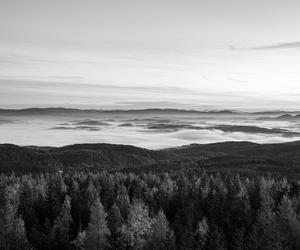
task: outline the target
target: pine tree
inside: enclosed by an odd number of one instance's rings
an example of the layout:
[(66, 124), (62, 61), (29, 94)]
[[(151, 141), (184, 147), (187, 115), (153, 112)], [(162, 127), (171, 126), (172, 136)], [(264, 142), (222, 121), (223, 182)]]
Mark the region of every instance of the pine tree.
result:
[(125, 248), (125, 242), (123, 228), (123, 219), (121, 215), (120, 211), (117, 205), (115, 204), (114, 204), (109, 211), (107, 219), (109, 228), (111, 233), (110, 234), (108, 238), (109, 239), (110, 249), (116, 250), (120, 250)]
[(193, 204), (191, 200), (187, 200), (189, 201), (186, 201), (184, 207), (182, 204), (175, 217), (175, 224), (174, 226), (176, 238), (176, 244), (178, 249), (183, 250), (188, 250), (193, 248), (194, 238), (193, 222), (194, 220), (194, 209)]
[(12, 226), (12, 230), (10, 233), (10, 246), (9, 248), (10, 250), (29, 249), (31, 248), (29, 243), (27, 239), (26, 232), (23, 219), (19, 217), (18, 217), (14, 219)]
[[(261, 231), (259, 225), (256, 223), (252, 225), (251, 230), (249, 234), (245, 239), (245, 249), (250, 250), (257, 250), (261, 249), (262, 239)], [(235, 241), (234, 243), (236, 244)]]
[(177, 199), (180, 205), (180, 206), (184, 206), (186, 201), (188, 197), (189, 189), (189, 183), (184, 173), (181, 173), (180, 177), (178, 179), (177, 184), (178, 188), (177, 193)]
[(242, 229), (238, 229), (234, 232), (232, 241), (230, 249), (235, 250), (242, 250), (246, 249), (245, 236), (245, 228), (240, 228)]
[(154, 221), (149, 217), (148, 207), (142, 202), (140, 201), (134, 201), (132, 206), (130, 210), (127, 227), (126, 228), (126, 233), (127, 239), (129, 246), (133, 248), (134, 249), (142, 249), (146, 243), (146, 242), (151, 234), (151, 228)]
[(223, 250), (227, 249), (227, 244), (224, 233), (222, 229), (216, 226), (212, 226), (209, 233), (209, 238), (208, 245), (207, 249), (212, 250)]
[(94, 250), (98, 250), (105, 249), (108, 245), (107, 238), (106, 238), (110, 233), (110, 231), (107, 225), (106, 219), (107, 215), (101, 203), (99, 198), (97, 198), (94, 204), (91, 208), (90, 220), (86, 233), (86, 238), (87, 236), (86, 243), (87, 249)]
[(84, 230), (83, 232), (79, 232), (77, 236), (72, 242), (72, 250), (84, 250), (86, 249), (85, 245), (86, 239), (86, 233)]
[(95, 186), (92, 181), (93, 180), (89, 180), (88, 186), (85, 191), (86, 196), (87, 200), (87, 206), (90, 207), (93, 205), (99, 196), (98, 192)]
[(122, 216), (124, 220), (127, 220), (129, 214), (130, 206), (130, 201), (128, 193), (126, 188), (123, 184), (119, 189), (117, 193), (116, 204), (119, 208)]
[(71, 209), (71, 198), (67, 195), (66, 195), (61, 211), (60, 215), (58, 216), (54, 223), (52, 235), (53, 241), (53, 246), (57, 249), (62, 249), (67, 250), (65, 249), (70, 249), (70, 242), (69, 244), (70, 236), (70, 226), (72, 222)]
[(19, 213), (22, 217), (25, 223), (25, 227), (28, 232), (31, 228), (34, 224), (38, 223), (37, 219), (37, 215), (35, 210), (34, 208), (35, 196), (33, 187), (29, 180), (24, 180), (24, 182), (22, 186), (21, 187), (21, 191), (19, 197), (20, 201), (19, 206)]
[(5, 213), (3, 224), (4, 241), (0, 243), (1, 249), (10, 250), (17, 250), (22, 249), (26, 250), (31, 248), (27, 238), (26, 232), (23, 219), (17, 214), (18, 204), (18, 193), (16, 189), (12, 186), (7, 186), (5, 192), (5, 200), (4, 215)]
[(193, 248), (199, 250), (204, 249), (204, 248), (207, 242), (208, 238), (209, 227), (207, 221), (208, 220), (204, 217), (200, 222), (198, 222), (195, 234), (195, 241), (194, 245), (196, 246)]
[(61, 199), (59, 191), (57, 187), (56, 186), (54, 181), (50, 180), (50, 182), (48, 182), (48, 184), (46, 192), (46, 206), (47, 216), (49, 219), (51, 224), (52, 224), (59, 214), (61, 210)]
[(160, 210), (154, 220), (151, 231), (152, 233), (150, 241), (151, 249), (161, 250), (168, 249), (169, 249), (170, 245), (174, 245), (175, 244), (169, 241), (171, 240), (170, 236), (175, 234), (170, 230), (169, 225), (169, 223), (163, 211), (161, 210)]
[(100, 194), (101, 202), (103, 205), (105, 209), (107, 209), (111, 207), (114, 203), (115, 199), (114, 190), (114, 185), (112, 177), (110, 175), (106, 175), (101, 184), (102, 189)]
[(50, 235), (45, 232), (43, 227), (39, 225), (34, 225), (31, 230), (30, 233), (30, 239), (34, 247), (34, 249), (39, 250), (50, 250), (51, 248), (51, 241), (52, 243), (51, 237), (47, 237)]
[(0, 181), (0, 249), (3, 249), (4, 247), (6, 232), (5, 228), (6, 224), (5, 217), (5, 208), (6, 204), (5, 195), (5, 184), (3, 180), (1, 183)]
[(277, 226), (276, 219), (276, 215), (273, 210), (274, 208), (274, 201), (271, 196), (270, 191), (271, 183), (263, 179), (262, 178), (260, 194), (261, 198), (261, 207), (257, 216), (257, 226), (258, 234), (259, 238), (253, 240), (260, 242), (260, 246), (264, 249), (281, 249), (281, 239), (280, 233)]
[(167, 233), (166, 244), (165, 250), (172, 250), (176, 249), (176, 239), (175, 234), (173, 230), (169, 230)]
[(300, 249), (300, 222), (299, 218), (294, 210), (292, 206), (292, 201), (286, 196), (284, 196), (279, 206), (279, 211), (277, 217), (277, 221), (281, 237), (282, 242), (282, 246), (287, 249)]

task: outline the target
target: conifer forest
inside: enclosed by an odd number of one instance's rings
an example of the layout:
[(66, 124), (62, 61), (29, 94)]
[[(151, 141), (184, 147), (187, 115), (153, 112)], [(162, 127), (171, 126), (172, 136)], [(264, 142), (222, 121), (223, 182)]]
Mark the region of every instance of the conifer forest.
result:
[(79, 250), (84, 249), (101, 250), (108, 249), (121, 250), (125, 249), (186, 250), (223, 250), (300, 249), (300, 188), (297, 183), (283, 178), (276, 178), (268, 176), (250, 177), (233, 174), (206, 173), (205, 171), (183, 171), (175, 175), (164, 173), (157, 174), (143, 173), (138, 174), (117, 172), (113, 173), (103, 172), (83, 172), (28, 175), (2, 174), (0, 178), (1, 187), (0, 192), (1, 211), (0, 224), (0, 249), (6, 250), (21, 249), (46, 249)]

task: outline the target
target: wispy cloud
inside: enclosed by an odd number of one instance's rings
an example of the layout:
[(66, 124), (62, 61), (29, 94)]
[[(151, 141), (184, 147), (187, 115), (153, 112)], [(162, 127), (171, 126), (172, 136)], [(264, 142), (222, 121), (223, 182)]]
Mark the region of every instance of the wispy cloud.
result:
[(253, 47), (238, 48), (233, 46), (230, 46), (230, 49), (233, 50), (264, 50), (281, 49), (287, 49), (300, 48), (300, 41), (297, 41), (293, 42), (281, 43), (275, 44), (261, 46)]
[(272, 45), (263, 46), (254, 48), (251, 49), (258, 49), (256, 50), (263, 49), (283, 49), (296, 48), (300, 48), (300, 41), (296, 41), (296, 42), (283, 43)]

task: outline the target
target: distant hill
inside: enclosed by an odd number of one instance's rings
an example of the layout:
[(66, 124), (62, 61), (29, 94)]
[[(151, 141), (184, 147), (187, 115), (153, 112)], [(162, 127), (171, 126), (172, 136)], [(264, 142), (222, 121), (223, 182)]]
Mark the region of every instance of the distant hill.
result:
[[(216, 110), (212, 109), (208, 110), (184, 109), (160, 108), (136, 109), (112, 109), (108, 110), (102, 109), (78, 109), (74, 108), (54, 107), (47, 108), (37, 108), (15, 109), (0, 109), (0, 115), (7, 116), (45, 116), (52, 115), (61, 116), (65, 115), (76, 116), (74, 115), (82, 116), (86, 116), (106, 114), (151, 114), (149, 115), (158, 114), (208, 114), (231, 115), (237, 115), (250, 114), (258, 116), (258, 115), (262, 115), (269, 116), (267, 115), (275, 116), (275, 115), (284, 117), (287, 114), (292, 114), (299, 118), (299, 111), (271, 111), (253, 112), (249, 112), (233, 110), (223, 109), (225, 110)], [(257, 119), (265, 118), (268, 119), (268, 118), (273, 119), (272, 117), (262, 117)]]
[(272, 121), (300, 121), (300, 114), (296, 115), (284, 114), (285, 115), (281, 115), (276, 117), (261, 117), (257, 118), (257, 120)]
[(0, 147), (0, 172), (9, 172), (13, 171), (18, 172), (51, 172), (61, 170), (92, 170), (111, 169), (134, 168), (152, 164), (171, 159), (177, 159), (178, 156), (176, 156), (171, 153), (159, 151), (154, 151), (127, 145), (99, 144), (79, 144), (56, 148), (52, 147), (22, 147), (10, 144), (2, 144)]
[(265, 128), (256, 126), (252, 126), (232, 125), (226, 125), (222, 124), (224, 125), (217, 125), (213, 128), (226, 132), (238, 132), (251, 133), (258, 134), (256, 133), (273, 134), (281, 134), (288, 137), (297, 136), (299, 136), (300, 134), (300, 133), (291, 131), (285, 129), (275, 128)]
[(98, 109), (100, 110), (94, 109), (74, 109), (59, 107), (56, 108), (39, 108), (17, 109), (0, 109), (0, 115), (12, 115), (10, 116), (17, 115), (32, 115), (36, 116), (47, 115), (86, 115), (105, 114), (109, 113), (114, 114), (153, 114), (151, 113), (158, 114), (180, 114), (184, 113), (189, 114), (231, 114), (240, 113), (232, 110), (212, 110), (200, 111), (196, 110), (174, 109), (160, 109), (156, 108), (150, 109), (123, 110), (104, 110)]
[(22, 147), (10, 144), (0, 144), (0, 172), (9, 172), (14, 171), (18, 173), (26, 173), (33, 172), (31, 173), (40, 172), (51, 172), (59, 170), (60, 165), (47, 150), (38, 147), (32, 148)]
[(195, 151), (199, 153), (206, 152), (218, 154), (224, 154), (236, 156), (284, 156), (288, 155), (289, 157), (294, 158), (300, 157), (300, 141), (290, 142), (286, 143), (268, 144), (261, 144), (249, 142), (245, 142), (228, 142), (205, 144), (193, 144), (185, 146), (174, 148), (166, 149), (162, 151), (170, 152), (181, 155), (181, 156), (190, 157)]
[(266, 172), (282, 173), (286, 175), (300, 175), (300, 141), (277, 144), (259, 144), (247, 142), (230, 142), (207, 144), (194, 144), (180, 147), (161, 150), (152, 150), (126, 145), (102, 144), (78, 144), (62, 147), (24, 147), (8, 144), (4, 144), (0, 145), (0, 172), (32, 173), (45, 172), (54, 172), (60, 170), (69, 171), (80, 170), (84, 171), (89, 170), (93, 171), (105, 169), (112, 171), (118, 170), (135, 171), (150, 171), (157, 172), (201, 168), (209, 170), (247, 172), (255, 173), (259, 171)]
[(95, 169), (111, 169), (134, 168), (152, 164), (173, 158), (178, 158), (173, 153), (158, 151), (149, 150), (133, 146), (125, 145), (103, 144), (77, 144), (58, 148), (53, 148), (48, 151), (64, 168), (77, 168), (84, 169), (88, 168)]
[(237, 125), (219, 124), (220, 125), (202, 127), (184, 123), (150, 123), (145, 126), (147, 129), (168, 132), (172, 132), (181, 130), (185, 129), (185, 130), (189, 129), (194, 130), (219, 130), (225, 132), (238, 132), (254, 134), (279, 134), (285, 137), (293, 137), (300, 136), (300, 133), (298, 132), (293, 131), (285, 129), (275, 128), (267, 128), (256, 126)]
[(295, 142), (272, 144), (260, 144), (249, 142), (229, 142), (206, 144), (194, 144), (177, 148), (167, 149), (165, 151), (179, 155), (193, 160), (201, 159), (200, 164), (203, 167), (207, 169), (212, 169), (220, 171), (227, 170), (235, 170), (238, 172), (250, 172), (255, 173), (258, 171), (275, 173), (281, 173), (288, 175), (298, 174), (300, 178), (300, 141), (295, 141)]

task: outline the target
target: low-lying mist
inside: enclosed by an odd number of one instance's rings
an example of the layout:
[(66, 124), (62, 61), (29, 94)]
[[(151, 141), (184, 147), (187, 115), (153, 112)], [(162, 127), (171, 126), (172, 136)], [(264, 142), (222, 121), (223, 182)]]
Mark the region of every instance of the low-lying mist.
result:
[(300, 129), (299, 122), (295, 120), (270, 118), (264, 118), (265, 115), (260, 114), (238, 113), (186, 113), (182, 114), (174, 112), (139, 112), (130, 111), (126, 112), (106, 112), (100, 113), (93, 112), (69, 113), (56, 115), (55, 113), (23, 114), (0, 114), (0, 143), (11, 143), (21, 145), (58, 146), (79, 143), (99, 143), (128, 144), (151, 149), (156, 149), (179, 146), (194, 143), (210, 143), (226, 141), (248, 141), (262, 143), (287, 142), (288, 141), (300, 140)]

